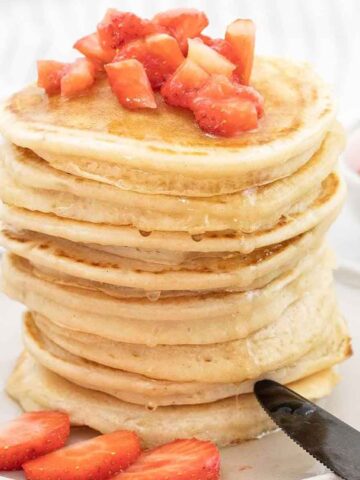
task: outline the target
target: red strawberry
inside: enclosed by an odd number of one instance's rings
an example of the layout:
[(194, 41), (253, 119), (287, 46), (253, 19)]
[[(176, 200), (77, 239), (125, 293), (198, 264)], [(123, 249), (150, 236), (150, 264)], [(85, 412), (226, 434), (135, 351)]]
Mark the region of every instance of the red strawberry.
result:
[(116, 476), (114, 479), (119, 480), (215, 480), (219, 480), (220, 456), (218, 449), (212, 442), (202, 441), (194, 439), (186, 439), (175, 441), (143, 453), (139, 458), (127, 471)]
[(38, 86), (44, 88), (48, 95), (52, 95), (60, 92), (61, 79), (65, 74), (69, 67), (69, 64), (50, 60), (40, 60), (37, 62), (38, 78)]
[(187, 58), (167, 81), (162, 85), (161, 92), (167, 103), (174, 106), (178, 106), (186, 108), (191, 108), (192, 101), (199, 89), (206, 83), (209, 78), (209, 74), (194, 62)]
[(195, 9), (187, 8), (179, 8), (166, 11), (158, 14), (153, 18), (153, 22), (156, 24), (166, 28), (178, 41), (182, 51), (185, 55), (187, 51), (187, 42), (188, 38), (193, 38), (199, 36), (204, 29), (209, 24), (208, 19), (204, 13)]
[(132, 13), (128, 12), (122, 12), (115, 9), (109, 9), (104, 18), (98, 25), (97, 29), (101, 45), (105, 49), (116, 49), (133, 40), (144, 37), (151, 34), (163, 31), (163, 29), (148, 20), (144, 20)]
[(198, 38), (194, 39), (188, 39), (188, 54), (187, 58), (191, 59), (206, 71), (210, 74), (219, 74), (231, 77), (232, 73), (235, 69), (236, 65), (231, 62), (212, 48), (206, 45)]
[(68, 415), (60, 412), (47, 411), (45, 412), (38, 412), (26, 413), (4, 425), (0, 431), (0, 471), (18, 470), (24, 462), (62, 447), (65, 443), (69, 435), (70, 429), (70, 424)]
[(225, 39), (231, 44), (236, 60), (237, 68), (235, 72), (241, 84), (248, 85), (249, 83), (253, 65), (255, 44), (255, 26), (252, 20), (244, 19), (238, 19), (232, 23), (227, 27)]
[(230, 137), (247, 130), (252, 130), (258, 126), (258, 118), (263, 114), (263, 100), (260, 94), (252, 88), (240, 85), (221, 75), (214, 75), (210, 79), (199, 91), (193, 101), (192, 108), (199, 126), (205, 131), (212, 134)]
[(212, 39), (211, 37), (204, 35), (200, 35), (199, 37), (203, 42), (206, 45), (212, 48), (227, 59), (235, 65), (237, 60), (232, 47), (230, 43), (226, 40), (217, 38), (218, 39)]
[(156, 101), (150, 83), (143, 65), (137, 59), (130, 59), (128, 60), (123, 60), (108, 64), (105, 67), (109, 80), (112, 89), (121, 104), (125, 107), (130, 109), (147, 108), (156, 108)]
[(122, 48), (114, 61), (125, 59), (134, 58), (143, 64), (150, 81), (152, 88), (158, 89), (163, 83), (176, 69), (179, 65), (183, 62), (184, 58), (177, 42), (174, 38), (166, 34), (156, 34), (148, 36), (144, 39), (140, 39), (129, 43)]
[(67, 71), (61, 80), (61, 95), (69, 97), (76, 96), (94, 84), (95, 78), (96, 68), (93, 62), (85, 58), (80, 58), (70, 65)]
[(125, 469), (137, 459), (140, 453), (140, 444), (139, 439), (134, 432), (126, 431), (119, 431), (99, 436), (87, 441), (77, 443), (26, 463), (23, 466), (26, 477), (29, 480), (105, 480)]
[(106, 49), (101, 46), (97, 32), (96, 32), (80, 39), (72, 46), (84, 55), (91, 60), (98, 62), (102, 64), (111, 62), (115, 55), (116, 51), (112, 49)]

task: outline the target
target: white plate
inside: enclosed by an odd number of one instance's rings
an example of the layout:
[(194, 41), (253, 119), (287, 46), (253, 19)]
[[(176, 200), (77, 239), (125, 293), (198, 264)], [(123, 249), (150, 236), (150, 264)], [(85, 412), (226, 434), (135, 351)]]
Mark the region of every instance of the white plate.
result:
[[(324, 473), (325, 469), (293, 443), (283, 433), (279, 432), (267, 436), (259, 440), (248, 442), (242, 445), (227, 448), (222, 450), (223, 467), (222, 480), (298, 480), (319, 474)], [(6, 379), (14, 364), (16, 357), (21, 352), (20, 323), (21, 307), (0, 294), (1, 329), (0, 342), (0, 423), (16, 416), (20, 411), (16, 404), (7, 397), (3, 390)], [(343, 379), (331, 397), (324, 401), (325, 407), (338, 416), (360, 430), (360, 400), (359, 363), (357, 354), (341, 368)], [(338, 285), (338, 293), (342, 310), (349, 322), (354, 341), (355, 351), (360, 350), (360, 299), (359, 290), (346, 286)], [(75, 440), (88, 436), (90, 431), (86, 429), (75, 429), (72, 436)], [(4, 477), (13, 479), (24, 479), (21, 473), (9, 473)]]

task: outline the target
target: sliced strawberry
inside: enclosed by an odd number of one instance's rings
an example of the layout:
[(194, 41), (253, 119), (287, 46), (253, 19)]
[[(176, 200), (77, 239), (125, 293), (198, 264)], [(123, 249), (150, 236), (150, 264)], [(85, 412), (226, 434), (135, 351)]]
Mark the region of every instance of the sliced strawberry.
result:
[(10, 421), (1, 428), (0, 433), (0, 471), (19, 470), (22, 464), (32, 459), (62, 447), (65, 443), (70, 433), (70, 424), (68, 415), (60, 412), (47, 411), (45, 412), (39, 412), (25, 413), (15, 420)]
[(73, 48), (75, 48), (89, 59), (103, 64), (108, 63), (112, 61), (115, 55), (116, 51), (112, 49), (107, 49), (103, 48), (100, 42), (97, 32), (96, 32), (80, 39), (74, 44)]
[(176, 71), (163, 85), (161, 89), (161, 93), (167, 103), (174, 106), (178, 106), (186, 108), (191, 108), (192, 101), (199, 89), (206, 83), (209, 78), (209, 74), (194, 62), (187, 58)]
[(50, 60), (40, 60), (37, 62), (38, 78), (38, 86), (44, 88), (48, 95), (52, 95), (60, 92), (61, 79), (65, 74), (69, 67), (69, 64)]
[(123, 60), (108, 64), (105, 67), (109, 80), (112, 89), (121, 104), (125, 107), (130, 109), (145, 108), (156, 108), (156, 101), (150, 83), (143, 65), (137, 59), (130, 59), (128, 60)]
[(247, 130), (252, 130), (258, 126), (258, 119), (263, 113), (263, 100), (260, 94), (251, 87), (247, 87), (230, 81), (226, 76), (214, 75), (210, 79), (199, 91), (196, 95), (192, 103), (192, 109), (199, 126), (205, 131), (212, 134), (230, 137)]
[(95, 67), (94, 63), (86, 58), (81, 58), (70, 64), (69, 68), (61, 80), (61, 95), (69, 97), (76, 96), (92, 86), (95, 80), (96, 67)]
[(187, 58), (191, 59), (206, 71), (210, 74), (219, 74), (231, 77), (232, 73), (235, 69), (236, 65), (231, 62), (226, 58), (220, 54), (210, 47), (206, 45), (199, 39), (188, 39), (188, 54)]
[(198, 10), (189, 8), (179, 8), (170, 10), (157, 14), (153, 19), (154, 23), (166, 28), (178, 41), (182, 51), (185, 55), (187, 52), (187, 42), (188, 38), (193, 38), (199, 36), (209, 22), (207, 16), (202, 12)]
[(139, 458), (127, 471), (118, 475), (113, 479), (120, 480), (215, 480), (219, 480), (220, 456), (218, 449), (212, 442), (202, 441), (195, 439), (186, 439), (175, 441), (143, 453)]
[(159, 89), (164, 82), (176, 69), (183, 61), (184, 57), (175, 38), (165, 34), (155, 34), (149, 36), (144, 39), (140, 39), (129, 43), (121, 49), (115, 59), (115, 61), (126, 59), (134, 58), (143, 64), (153, 89)]
[(218, 38), (214, 39), (208, 36), (204, 35), (200, 35), (199, 37), (203, 42), (206, 45), (212, 48), (231, 62), (236, 65), (237, 59), (235, 55), (232, 47), (230, 43), (226, 40)]
[(144, 37), (151, 34), (163, 31), (159, 26), (148, 20), (144, 20), (132, 13), (128, 12), (122, 12), (115, 9), (109, 9), (106, 14), (103, 20), (98, 24), (97, 29), (101, 45), (105, 49), (116, 49), (133, 40)]
[(247, 85), (249, 84), (254, 60), (255, 38), (255, 25), (252, 20), (244, 19), (238, 19), (232, 23), (227, 27), (225, 39), (231, 44), (236, 60), (237, 68), (235, 72), (241, 84)]
[(140, 440), (134, 432), (126, 431), (118, 431), (113, 433), (98, 436), (88, 441), (80, 442), (28, 462), (23, 465), (24, 472), (28, 480), (105, 480), (125, 469), (137, 459), (140, 453)]

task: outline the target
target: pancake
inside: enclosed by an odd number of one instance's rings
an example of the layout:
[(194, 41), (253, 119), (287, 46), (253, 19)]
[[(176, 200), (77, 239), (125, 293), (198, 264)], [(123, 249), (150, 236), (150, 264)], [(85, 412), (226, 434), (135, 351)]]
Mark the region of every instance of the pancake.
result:
[(27, 201), (24, 209), (10, 205), (2, 205), (0, 212), (1, 217), (5, 223), (14, 225), (18, 229), (32, 230), (59, 237), (76, 242), (109, 246), (124, 247), (128, 249), (143, 249), (149, 255), (154, 251), (168, 257), (170, 251), (172, 258), (175, 252), (238, 252), (246, 254), (256, 249), (283, 242), (313, 228), (328, 218), (335, 218), (344, 200), (346, 190), (344, 181), (336, 174), (332, 174), (324, 181), (321, 193), (309, 208), (304, 212), (282, 219), (276, 227), (267, 231), (246, 234), (231, 231), (221, 232), (208, 232), (202, 235), (190, 235), (183, 232), (166, 232), (162, 231), (146, 232), (130, 227), (99, 224), (78, 221), (36, 211), (29, 211)]
[[(205, 384), (193, 382), (172, 382), (156, 380), (136, 374), (110, 368), (73, 355), (60, 347), (47, 338), (35, 325), (29, 313), (24, 318), (24, 328), (23, 337), (25, 346), (28, 352), (43, 366), (72, 382), (83, 387), (103, 392), (124, 401), (153, 408), (160, 406), (194, 404), (208, 403), (233, 396), (252, 392), (254, 381), (247, 381), (235, 384)], [(322, 343), (296, 362), (281, 369), (266, 373), (266, 378), (283, 383), (289, 383), (331, 367), (347, 358), (351, 353), (351, 346), (343, 320), (339, 319)]]
[(283, 275), (262, 289), (243, 293), (223, 294), (211, 294), (201, 297), (197, 296), (168, 298), (151, 301), (147, 299), (115, 298), (98, 291), (55, 283), (43, 278), (30, 263), (23, 259), (8, 254), (4, 256), (2, 266), (2, 289), (10, 297), (23, 303), (29, 310), (33, 310), (47, 317), (58, 326), (72, 330), (96, 335), (116, 341), (154, 346), (159, 344), (168, 345), (195, 345), (219, 343), (245, 338), (254, 332), (277, 320), (288, 306), (308, 292), (328, 288), (332, 282), (332, 272), (333, 258), (329, 251), (320, 251), (318, 255), (305, 257), (295, 269)]
[(114, 184), (128, 190), (149, 193), (163, 193), (173, 195), (202, 196), (230, 193), (273, 181), (291, 174), (307, 162), (334, 122), (335, 108), (329, 90), (308, 65), (275, 58), (257, 58), (252, 75), (252, 84), (265, 97), (265, 115), (257, 131), (245, 132), (239, 137), (221, 138), (205, 135), (196, 124), (190, 112), (168, 106), (159, 98), (159, 108), (154, 111), (130, 111), (120, 106), (105, 80), (99, 80), (88, 93), (72, 99), (64, 99), (57, 95), (49, 97), (36, 87), (30, 86), (12, 96), (3, 106), (0, 113), (0, 129), (7, 139), (19, 146), (29, 148), (57, 168), (76, 175)]
[(37, 326), (53, 342), (73, 354), (109, 367), (143, 375), (156, 379), (180, 382), (194, 381), (208, 383), (225, 383), (240, 382), (258, 377), (266, 372), (281, 368), (299, 359), (323, 340), (326, 330), (339, 318), (332, 288), (327, 288), (319, 292), (309, 292), (288, 307), (276, 321), (245, 338), (229, 342), (204, 345), (159, 345), (151, 347), (141, 344), (133, 344), (118, 342), (98, 336), (68, 329), (63, 326), (60, 327), (35, 311), (32, 314)]
[(182, 231), (196, 234), (212, 231), (234, 230), (249, 233), (274, 227), (281, 218), (302, 212), (318, 197), (322, 183), (334, 168), (344, 144), (344, 135), (342, 129), (338, 126), (328, 134), (321, 147), (307, 164), (291, 176), (268, 185), (243, 191), (235, 194), (201, 198), (181, 197), (161, 195), (147, 195), (126, 191), (116, 187), (84, 179), (55, 170), (29, 150), (9, 145), (5, 146), (1, 183), (1, 197), (6, 203), (77, 220), (116, 225), (130, 225), (142, 230)]
[(214, 290), (240, 291), (262, 287), (289, 269), (293, 268), (303, 256), (315, 251), (320, 247), (330, 222), (327, 220), (314, 229), (290, 240), (267, 248), (257, 250), (248, 255), (239, 255), (228, 258), (202, 258), (180, 265), (163, 265), (135, 260), (96, 250), (80, 244), (34, 232), (12, 230), (5, 227), (0, 231), (0, 244), (14, 253), (29, 260), (33, 264), (68, 275), (106, 284), (154, 291), (169, 290), (206, 290), (206, 292)]
[[(151, 447), (171, 441), (177, 438), (189, 438), (193, 437), (215, 441), (220, 447), (254, 438), (265, 432), (273, 429), (274, 425), (251, 393), (203, 405), (161, 407), (152, 410), (117, 399), (112, 396), (82, 388), (64, 379), (39, 365), (28, 355), (22, 355), (7, 384), (7, 392), (22, 405), (25, 410), (42, 410), (47, 409), (65, 411), (69, 414), (72, 424), (88, 426), (103, 433), (121, 429), (136, 431), (142, 439), (144, 447)], [(291, 384), (290, 387), (305, 397), (315, 400), (329, 394), (338, 380), (338, 376), (331, 370), (324, 371)]]

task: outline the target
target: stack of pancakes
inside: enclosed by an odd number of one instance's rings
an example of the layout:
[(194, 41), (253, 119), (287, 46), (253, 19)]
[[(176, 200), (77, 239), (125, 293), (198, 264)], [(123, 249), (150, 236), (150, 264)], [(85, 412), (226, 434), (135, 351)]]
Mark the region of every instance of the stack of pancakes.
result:
[(147, 445), (155, 445), (179, 437), (207, 438), (224, 445), (258, 436), (273, 427), (251, 394), (255, 380), (266, 377), (288, 384), (306, 396), (316, 399), (328, 394), (338, 378), (331, 368), (349, 355), (351, 350), (346, 328), (337, 307), (333, 289), (333, 259), (323, 237), (339, 211), (344, 197), (344, 184), (334, 170), (344, 144), (343, 131), (335, 121), (334, 105), (327, 89), (307, 65), (260, 57), (254, 66), (253, 84), (265, 96), (265, 116), (258, 130), (230, 139), (210, 137), (201, 132), (188, 112), (161, 103), (157, 111), (131, 112), (120, 107), (105, 81), (100, 81), (85, 95), (71, 100), (48, 96), (32, 85), (7, 100), (0, 114), (0, 128), (6, 140), (1, 161), (1, 243), (8, 251), (3, 260), (3, 290), (28, 308), (24, 321), (24, 351), (8, 383), (8, 391), (26, 410), (50, 408), (68, 411), (74, 424), (87, 425), (103, 432), (124, 428), (137, 431)]

